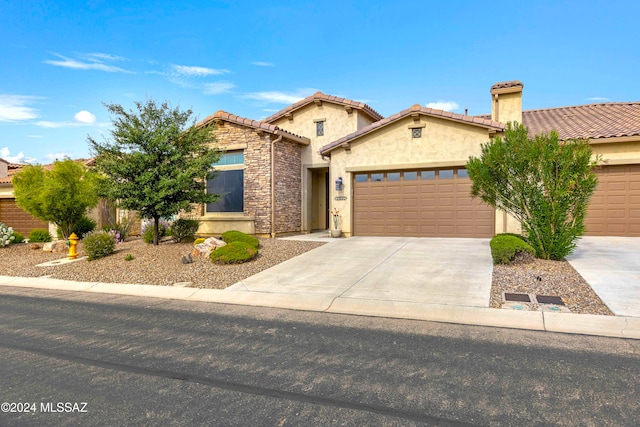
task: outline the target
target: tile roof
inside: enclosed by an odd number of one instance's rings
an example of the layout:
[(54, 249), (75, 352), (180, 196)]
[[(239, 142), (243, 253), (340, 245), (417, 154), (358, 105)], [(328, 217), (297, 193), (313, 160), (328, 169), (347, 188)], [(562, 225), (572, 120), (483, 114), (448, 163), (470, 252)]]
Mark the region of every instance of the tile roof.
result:
[(523, 83), (517, 80), (512, 80), (514, 81), (508, 81), (495, 83), (491, 88), (491, 91), (499, 89), (503, 89), (517, 87), (523, 88)]
[(321, 154), (325, 154), (337, 147), (389, 124), (402, 119), (416, 113), (428, 116), (442, 118), (498, 131), (503, 131), (504, 124), (476, 116), (469, 116), (431, 108), (423, 107), (418, 104), (416, 104), (411, 107), (400, 112), (378, 121), (371, 124), (324, 146), (320, 150)]
[(542, 133), (547, 133), (553, 130), (557, 132), (561, 140), (583, 138), (595, 139), (617, 137), (640, 136), (640, 102), (632, 102), (630, 103), (604, 103), (545, 109), (523, 111), (523, 123), (528, 127), (530, 136)]
[(297, 142), (302, 142), (307, 144), (311, 141), (306, 137), (300, 136), (285, 130), (277, 126), (262, 121), (258, 121), (246, 118), (222, 111), (223, 110), (218, 110), (217, 112), (207, 117), (197, 124), (197, 126), (204, 126), (216, 121), (220, 120), (238, 124), (244, 126), (250, 127), (274, 134), (281, 134), (286, 138), (293, 140)]
[(274, 121), (282, 117), (315, 101), (324, 101), (358, 109), (363, 111), (375, 121), (380, 120), (384, 117), (365, 103), (350, 100), (322, 93), (319, 91), (314, 94), (303, 99), (291, 105), (264, 119), (263, 121), (269, 123)]
[[(0, 179), (0, 184), (5, 184), (10, 183), (13, 176), (20, 172), (23, 167), (28, 164), (24, 164), (8, 163), (8, 176)], [(85, 158), (80, 158), (73, 161), (82, 163), (88, 167), (95, 166), (95, 158), (83, 159)], [(49, 170), (53, 170), (54, 163), (50, 163), (48, 164), (42, 165), (44, 169)]]

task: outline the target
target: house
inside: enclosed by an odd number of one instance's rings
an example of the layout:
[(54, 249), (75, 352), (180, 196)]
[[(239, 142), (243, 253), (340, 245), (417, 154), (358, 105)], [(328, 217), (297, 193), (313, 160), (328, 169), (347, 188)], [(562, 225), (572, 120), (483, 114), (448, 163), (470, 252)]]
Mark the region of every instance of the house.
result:
[[(31, 230), (36, 229), (48, 229), (54, 237), (57, 233), (57, 227), (53, 224), (42, 221), (34, 217), (17, 205), (13, 191), (13, 187), (11, 183), (12, 177), (20, 171), (24, 165), (10, 163), (5, 160), (0, 158), (0, 223), (4, 223), (22, 234), (26, 237)], [(111, 207), (102, 199), (97, 206), (88, 212), (88, 216), (96, 221), (98, 230), (109, 223), (110, 217), (115, 217), (115, 209)], [(77, 162), (82, 162), (87, 168), (95, 165), (94, 159), (78, 159)], [(42, 166), (46, 169), (51, 169), (54, 164), (47, 164)]]
[(340, 226), (345, 235), (464, 237), (489, 237), (501, 232), (519, 232), (519, 223), (505, 213), (486, 206), (469, 195), (471, 184), (464, 166), (470, 155), (479, 155), (482, 144), (503, 133), (507, 121), (518, 121), (528, 126), (531, 134), (556, 130), (562, 139), (589, 138), (595, 154), (602, 155), (602, 164), (597, 171), (600, 183), (593, 197), (586, 221), (588, 235), (640, 236), (640, 103), (605, 103), (527, 111), (522, 110), (523, 83), (517, 81), (496, 83), (490, 88), (491, 115), (468, 116), (415, 105), (385, 118), (366, 104), (317, 92), (259, 122), (219, 111), (199, 124), (217, 123), (216, 133), (220, 146), (227, 150), (222, 162), (214, 168), (222, 172), (208, 184), (211, 191), (226, 193), (236, 202), (208, 206), (202, 210), (202, 234), (214, 234), (233, 228), (265, 235), (328, 229), (330, 224), (329, 212), (334, 209), (339, 212)]

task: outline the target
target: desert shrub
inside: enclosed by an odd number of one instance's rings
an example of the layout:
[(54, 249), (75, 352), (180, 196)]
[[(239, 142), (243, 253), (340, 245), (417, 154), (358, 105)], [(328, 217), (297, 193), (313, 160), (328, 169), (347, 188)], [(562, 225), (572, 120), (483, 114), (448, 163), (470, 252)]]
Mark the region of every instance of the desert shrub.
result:
[(2, 223), (0, 223), (0, 247), (2, 247), (6, 246), (15, 241), (15, 237), (13, 228), (9, 227)]
[(195, 238), (194, 245), (196, 245), (202, 243), (207, 239), (203, 238), (197, 238), (196, 240)]
[[(152, 244), (154, 236), (154, 222), (147, 222), (143, 227), (141, 231), (142, 237), (144, 242), (148, 244)], [(169, 223), (164, 220), (160, 220), (158, 227), (158, 239), (159, 241), (166, 236), (169, 228)]]
[(240, 241), (236, 241), (230, 243), (211, 252), (210, 258), (213, 263), (220, 264), (237, 264), (246, 262), (251, 260), (257, 256), (258, 250), (250, 244)]
[(130, 215), (125, 217), (120, 221), (110, 221), (108, 225), (102, 228), (104, 231), (109, 232), (114, 236), (116, 236), (116, 242), (124, 242), (130, 231), (135, 219), (135, 215)]
[(132, 261), (134, 258), (132, 254), (127, 254), (124, 259), (126, 260), (124, 261)]
[(11, 243), (15, 244), (20, 243), (22, 243), (24, 240), (24, 236), (22, 233), (15, 231), (14, 232), (14, 239)]
[(113, 236), (106, 232), (102, 231), (95, 231), (87, 234), (83, 239), (84, 249), (87, 255), (89, 261), (99, 259), (105, 257), (114, 253), (116, 242)]
[[(97, 225), (96, 221), (84, 215), (80, 220), (75, 223), (71, 228), (71, 232), (77, 234), (75, 235), (82, 240), (83, 236), (95, 229)], [(63, 235), (62, 231), (59, 226), (57, 229), (57, 235), (58, 239), (62, 239)]]
[(44, 229), (34, 229), (29, 232), (28, 237), (29, 242), (50, 242), (52, 241), (52, 237), (48, 230)]
[(494, 264), (509, 264), (516, 256), (519, 252), (526, 252), (534, 256), (535, 251), (533, 247), (523, 240), (520, 236), (512, 234), (498, 234), (490, 242), (491, 252)]
[(195, 233), (197, 232), (200, 225), (200, 221), (196, 219), (190, 218), (179, 218), (173, 222), (170, 228), (170, 232), (172, 237), (174, 241), (178, 243), (182, 241), (190, 241), (194, 240)]
[(226, 242), (227, 244), (235, 242), (241, 242), (246, 243), (256, 249), (260, 248), (259, 247), (259, 240), (255, 237), (239, 231), (232, 230), (226, 232), (222, 234), (222, 240)]

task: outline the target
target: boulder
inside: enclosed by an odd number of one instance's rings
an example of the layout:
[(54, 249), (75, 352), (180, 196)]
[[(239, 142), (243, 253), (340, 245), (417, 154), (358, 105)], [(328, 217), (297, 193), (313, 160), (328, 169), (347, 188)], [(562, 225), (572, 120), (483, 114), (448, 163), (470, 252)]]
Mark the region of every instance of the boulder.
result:
[(47, 252), (62, 253), (66, 252), (67, 250), (66, 241), (62, 240), (59, 240), (51, 242), (47, 242), (42, 246), (42, 250)]
[(209, 257), (210, 253), (214, 250), (227, 244), (223, 241), (213, 237), (208, 238), (202, 243), (195, 245), (191, 255), (198, 257)]

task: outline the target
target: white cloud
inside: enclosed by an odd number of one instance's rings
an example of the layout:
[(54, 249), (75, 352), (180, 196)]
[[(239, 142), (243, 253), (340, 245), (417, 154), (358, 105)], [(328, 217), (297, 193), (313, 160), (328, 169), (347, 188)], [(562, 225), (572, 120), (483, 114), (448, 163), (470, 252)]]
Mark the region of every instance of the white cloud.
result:
[(219, 75), (228, 73), (231, 71), (224, 69), (216, 69), (198, 66), (192, 66), (172, 65), (173, 70), (179, 75), (184, 76), (190, 76), (201, 77), (211, 75)]
[(316, 89), (308, 88), (299, 89), (294, 93), (287, 93), (276, 91), (254, 92), (246, 94), (243, 97), (256, 100), (284, 104), (292, 104), (308, 96), (317, 91)]
[(206, 83), (204, 86), (204, 94), (210, 95), (214, 95), (228, 92), (232, 89), (236, 87), (233, 83), (225, 82), (217, 82), (215, 83)]
[(454, 111), (458, 109), (459, 109), (459, 105), (455, 102), (453, 101), (449, 101), (439, 100), (436, 102), (431, 102), (426, 104), (426, 107), (429, 108), (437, 109), (447, 111)]
[(45, 136), (41, 135), (27, 135), (28, 138), (42, 138)]
[(110, 61), (122, 61), (126, 60), (126, 58), (119, 56), (110, 54), (95, 52), (97, 53), (91, 53), (84, 55), (85, 58), (99, 62), (103, 62), (103, 60)]
[(130, 73), (132, 72), (113, 65), (106, 64), (104, 60), (110, 61), (115, 59), (120, 61), (120, 57), (106, 54), (92, 54), (84, 55), (82, 60), (70, 58), (64, 56), (56, 53), (51, 53), (61, 60), (46, 60), (43, 62), (51, 65), (74, 69), (85, 70), (96, 70), (113, 73), (116, 72)]
[(94, 124), (96, 121), (96, 116), (88, 111), (84, 110), (83, 110), (81, 111), (80, 111), (74, 115), (74, 120), (77, 122), (84, 124)]
[(34, 119), (38, 116), (37, 110), (27, 105), (40, 98), (31, 96), (16, 95), (0, 94), (0, 122), (11, 122)]
[(605, 97), (589, 97), (591, 98), (587, 98), (587, 100), (597, 102), (606, 102), (610, 101), (610, 99)]
[(7, 161), (11, 163), (35, 163), (38, 161), (34, 158), (26, 157), (23, 152), (19, 152), (16, 156), (10, 156), (10, 152), (7, 146), (0, 149), (0, 157)]
[(276, 65), (270, 62), (259, 61), (255, 61), (251, 63), (252, 65), (264, 67), (272, 67)]
[(62, 152), (58, 153), (49, 153), (44, 156), (47, 159), (53, 161), (57, 160), (61, 160), (65, 158), (66, 157), (71, 157), (68, 153)]

